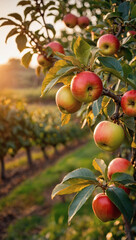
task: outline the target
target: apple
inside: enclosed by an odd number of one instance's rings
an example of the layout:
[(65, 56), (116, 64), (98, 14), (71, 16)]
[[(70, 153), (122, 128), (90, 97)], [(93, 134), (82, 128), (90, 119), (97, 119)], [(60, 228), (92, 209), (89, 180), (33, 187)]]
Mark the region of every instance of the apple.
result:
[(117, 172), (122, 172), (127, 173), (131, 170), (132, 166), (130, 162), (131, 161), (126, 160), (128, 159), (122, 158), (116, 158), (112, 160), (108, 166), (108, 169), (107, 174), (109, 179), (111, 179), (112, 174), (116, 173)]
[(136, 31), (131, 30), (127, 32), (127, 36), (135, 36), (136, 35)]
[(82, 17), (78, 17), (78, 24), (80, 28), (85, 28), (89, 25), (90, 21), (88, 17), (84, 16), (80, 16)]
[[(109, 179), (111, 179), (112, 175), (113, 174), (117, 172), (121, 172), (128, 173), (132, 172), (133, 170), (132, 171), (133, 168), (130, 162), (131, 161), (126, 160), (128, 159), (122, 158), (116, 158), (112, 160), (108, 166), (107, 174)], [(120, 185), (117, 187), (121, 188), (128, 194), (130, 193), (130, 189), (124, 186), (125, 185)]]
[(73, 95), (78, 101), (83, 102), (87, 102), (85, 103), (91, 102), (99, 98), (102, 93), (103, 87), (101, 79), (95, 74), (95, 73), (87, 71), (83, 71), (74, 76), (71, 82), (71, 87), (70, 85), (71, 91)]
[(100, 193), (96, 195), (92, 202), (92, 207), (95, 214), (101, 221), (105, 222), (114, 220), (118, 218), (119, 216), (120, 218), (121, 212), (119, 210), (112, 202), (105, 193)]
[(128, 91), (122, 96), (121, 101), (121, 105), (123, 112), (129, 116), (134, 117), (136, 117), (136, 90), (132, 90)]
[(119, 39), (118, 41), (117, 37), (112, 34), (105, 34), (103, 35), (99, 38), (97, 42), (97, 46), (100, 50), (100, 52), (104, 55), (115, 55), (113, 54), (117, 53), (118, 50), (120, 46)]
[(67, 27), (72, 28), (73, 28), (77, 25), (78, 19), (76, 16), (70, 13), (66, 15), (65, 15), (63, 19), (63, 20)]
[(106, 121), (101, 121), (95, 128), (93, 136), (94, 136), (94, 140), (97, 146), (103, 150), (110, 151), (114, 151), (120, 146), (124, 139), (124, 132), (123, 128), (119, 125), (115, 123), (108, 121), (104, 120)]
[(81, 103), (73, 97), (73, 96), (70, 90), (70, 87), (65, 85), (66, 86), (63, 86), (57, 91), (56, 96), (56, 103), (58, 107), (61, 112), (66, 114), (73, 113), (74, 113), (80, 109), (81, 105)]
[(40, 54), (37, 56), (37, 61), (39, 65), (43, 67), (47, 67), (51, 66), (51, 63), (44, 55)]
[(44, 44), (44, 48), (49, 47), (51, 48), (53, 52), (59, 52), (63, 54), (65, 54), (63, 46), (58, 42), (57, 41), (53, 41), (49, 43), (45, 45)]

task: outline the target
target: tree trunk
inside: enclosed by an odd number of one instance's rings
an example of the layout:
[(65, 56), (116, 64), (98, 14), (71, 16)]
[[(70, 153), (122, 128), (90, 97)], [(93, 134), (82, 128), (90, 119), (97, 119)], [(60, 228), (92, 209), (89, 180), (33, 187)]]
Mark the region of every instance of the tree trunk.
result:
[(1, 166), (1, 178), (2, 180), (6, 179), (5, 172), (5, 166), (4, 161), (4, 157), (2, 157), (0, 158)]
[(30, 147), (26, 147), (26, 151), (28, 163), (29, 167), (32, 167), (33, 165), (33, 163), (31, 155), (31, 151)]
[(48, 161), (49, 159), (46, 153), (45, 148), (41, 148), (41, 150), (42, 150), (45, 161)]

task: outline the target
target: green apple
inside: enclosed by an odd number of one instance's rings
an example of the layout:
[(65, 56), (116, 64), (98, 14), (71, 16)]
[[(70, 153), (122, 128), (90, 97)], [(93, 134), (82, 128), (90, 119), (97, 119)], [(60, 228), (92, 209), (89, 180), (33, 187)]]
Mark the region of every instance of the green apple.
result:
[(103, 150), (108, 151), (114, 151), (120, 146), (124, 139), (124, 132), (123, 128), (119, 125), (115, 123), (108, 121), (103, 121), (99, 123), (95, 128), (93, 136), (94, 136), (94, 140), (97, 146)]
[(72, 94), (69, 86), (63, 86), (57, 91), (56, 96), (56, 103), (58, 107), (61, 112), (66, 114), (73, 113), (74, 113), (80, 109), (81, 105), (81, 103), (77, 100), (74, 98)]

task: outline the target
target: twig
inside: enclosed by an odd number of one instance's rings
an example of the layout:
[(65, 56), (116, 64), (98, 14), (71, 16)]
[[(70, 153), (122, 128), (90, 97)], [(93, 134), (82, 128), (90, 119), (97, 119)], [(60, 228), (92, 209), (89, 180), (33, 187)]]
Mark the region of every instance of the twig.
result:
[(124, 221), (125, 225), (124, 227), (127, 238), (127, 240), (134, 240), (134, 238), (132, 234), (130, 224), (125, 216), (123, 216)]
[(108, 89), (104, 88), (103, 89), (102, 95), (105, 95), (110, 97), (115, 100), (116, 103), (120, 104), (121, 100), (121, 97), (120, 96), (115, 94)]

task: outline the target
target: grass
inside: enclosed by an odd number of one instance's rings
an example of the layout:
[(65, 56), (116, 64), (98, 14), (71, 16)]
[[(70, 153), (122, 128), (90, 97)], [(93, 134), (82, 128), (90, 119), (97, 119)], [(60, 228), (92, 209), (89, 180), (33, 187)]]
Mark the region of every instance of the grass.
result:
[[(45, 200), (43, 194), (45, 190), (55, 184), (59, 181), (61, 175), (73, 170), (76, 168), (81, 167), (87, 167), (92, 168), (91, 165), (91, 160), (95, 157), (100, 153), (100, 151), (95, 145), (93, 141), (90, 141), (87, 145), (77, 150), (73, 153), (61, 159), (57, 162), (55, 166), (49, 167), (41, 172), (41, 173), (32, 178), (27, 180), (14, 189), (9, 195), (5, 197), (0, 200), (0, 211), (4, 210), (6, 208), (11, 208), (21, 201), (25, 208), (28, 205), (38, 204), (42, 204)], [(31, 200), (30, 198), (31, 195)]]
[[(7, 230), (7, 236), (5, 240), (63, 240), (77, 240), (75, 239), (83, 240), (101, 240), (105, 239), (105, 235), (111, 230), (112, 223), (102, 224), (94, 215), (91, 208), (90, 199), (86, 203), (74, 218), (70, 226), (67, 225), (67, 217), (68, 207), (71, 196), (65, 198), (65, 202), (54, 203), (53, 207), (48, 215), (42, 215), (34, 214), (29, 216), (25, 216), (21, 218), (16, 220), (13, 224), (10, 224)], [(53, 166), (51, 166), (41, 172), (41, 173), (34, 177), (25, 181), (17, 187), (7, 196), (0, 200), (0, 211), (12, 210), (13, 208), (17, 209), (21, 208), (21, 211), (26, 211), (32, 208), (37, 205), (42, 206), (46, 206), (46, 195), (49, 199), (48, 192), (50, 187), (52, 188), (53, 186), (61, 181), (63, 176), (68, 172), (80, 167), (85, 167), (93, 169), (92, 165), (92, 161), (95, 157), (99, 158), (103, 158), (108, 161), (109, 155), (102, 152), (98, 149), (92, 139), (88, 144), (62, 158)]]
[(8, 88), (4, 89), (1, 91), (1, 95), (11, 98), (15, 98), (19, 99), (24, 100), (27, 102), (42, 101), (44, 99), (55, 99), (55, 95), (58, 88), (56, 87), (52, 88), (44, 97), (40, 98), (41, 94), (41, 86), (38, 87), (34, 88), (20, 88), (14, 89), (15, 88), (11, 89), (13, 88), (9, 89)]

